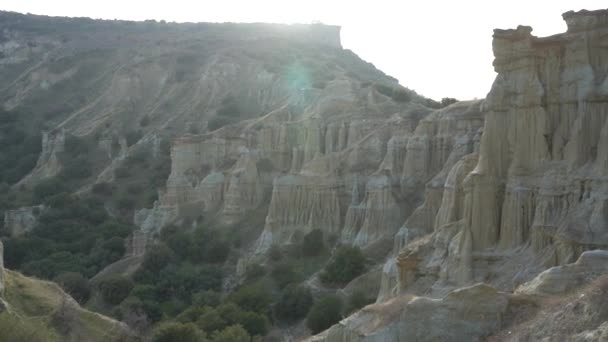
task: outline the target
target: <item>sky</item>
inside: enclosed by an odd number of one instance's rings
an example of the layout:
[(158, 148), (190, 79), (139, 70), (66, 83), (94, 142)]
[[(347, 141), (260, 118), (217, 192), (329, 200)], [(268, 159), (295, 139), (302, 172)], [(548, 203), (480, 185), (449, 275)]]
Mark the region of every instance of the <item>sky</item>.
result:
[(342, 26), (341, 37), (343, 47), (351, 50), (386, 73), (398, 79), (402, 85), (434, 99), (453, 97), (461, 100), (485, 97), (496, 75), (492, 66), (493, 57), (491, 47), (493, 28), (514, 28), (521, 24), (532, 26), (536, 36), (546, 36), (564, 32), (567, 28), (561, 17), (561, 13), (571, 10), (608, 8), (606, 0), (476, 0), (443, 1), (433, 0), (376, 0), (372, 1), (346, 0), (176, 0), (167, 1), (105, 0), (94, 1), (72, 0), (0, 0), (0, 10), (57, 16), (72, 16), (111, 19), (138, 20), (152, 19), (181, 22), (253, 22), (304, 23), (319, 22)]

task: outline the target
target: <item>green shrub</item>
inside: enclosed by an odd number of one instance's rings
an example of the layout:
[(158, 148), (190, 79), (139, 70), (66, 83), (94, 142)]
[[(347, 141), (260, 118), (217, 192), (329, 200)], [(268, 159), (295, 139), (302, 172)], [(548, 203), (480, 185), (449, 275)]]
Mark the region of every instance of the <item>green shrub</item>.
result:
[(173, 252), (164, 244), (160, 243), (152, 246), (147, 250), (140, 268), (142, 270), (149, 271), (155, 273), (159, 272), (166, 266), (170, 263), (173, 258)]
[(197, 325), (206, 332), (211, 333), (222, 329), (227, 326), (227, 323), (218, 310), (211, 308), (205, 308), (205, 312), (200, 315), (197, 321)]
[(307, 327), (311, 330), (314, 335), (330, 327), (341, 320), (342, 300), (337, 296), (331, 295), (320, 299), (314, 303), (307, 316), (306, 323)]
[(272, 295), (269, 288), (262, 281), (254, 284), (244, 286), (231, 294), (228, 298), (228, 300), (234, 303), (243, 309), (263, 314), (268, 316), (270, 312), (270, 306), (272, 302)]
[(59, 285), (71, 296), (77, 301), (82, 304), (87, 301), (90, 295), (90, 286), (88, 280), (82, 276), (82, 274), (75, 272), (64, 272), (55, 277), (54, 281)]
[(219, 305), (221, 300), (220, 293), (212, 290), (205, 290), (197, 292), (193, 296), (193, 301), (194, 305), (204, 306), (215, 307)]
[(276, 261), (277, 261), (281, 260), (282, 256), (282, 252), (280, 247), (276, 244), (272, 244), (269, 249), (268, 254), (271, 260)]
[(344, 285), (364, 272), (366, 260), (359, 247), (344, 246), (339, 247), (329, 264), (325, 268), (321, 274), (320, 277), (324, 283), (332, 285)]
[(286, 263), (280, 263), (274, 267), (271, 273), (273, 279), (278, 288), (282, 289), (289, 284), (297, 282), (299, 279), (299, 275), (294, 271), (292, 266)]
[(248, 282), (258, 279), (266, 275), (266, 270), (262, 265), (258, 264), (252, 264), (247, 266), (245, 274), (245, 281)]
[(78, 156), (69, 160), (65, 161), (62, 169), (59, 175), (60, 178), (66, 181), (84, 179), (92, 175), (92, 168), (89, 161), (88, 156), (84, 155), (85, 156)]
[(100, 182), (102, 183), (97, 183), (92, 186), (92, 193), (102, 196), (111, 196), (113, 191), (112, 186), (111, 184), (104, 182)]
[(202, 342), (207, 341), (205, 334), (198, 329), (196, 325), (189, 323), (185, 324), (172, 322), (167, 322), (161, 324), (153, 330), (151, 342)]
[(223, 99), (220, 107), (217, 112), (217, 115), (223, 117), (239, 117), (241, 114), (236, 98), (230, 95), (228, 95)]
[(441, 107), (446, 107), (454, 103), (459, 102), (457, 99), (453, 98), (449, 98), (445, 97), (447, 98), (442, 98), (441, 103)]
[(346, 311), (347, 313), (351, 313), (365, 306), (374, 302), (375, 301), (375, 297), (369, 295), (367, 291), (361, 290), (355, 290), (349, 295), (348, 300)]
[(117, 167), (114, 171), (114, 173), (115, 177), (120, 179), (129, 177), (131, 174), (130, 169), (124, 165)]
[(91, 147), (89, 142), (86, 138), (75, 136), (68, 133), (65, 138), (64, 145), (64, 150), (67, 155), (74, 158), (78, 156), (85, 155), (90, 151)]
[(98, 282), (97, 286), (102, 297), (104, 301), (108, 303), (113, 305), (117, 305), (121, 303), (130, 293), (134, 286), (134, 283), (129, 279), (122, 276), (115, 275), (109, 276), (102, 279)]
[(231, 117), (219, 116), (214, 116), (210, 118), (208, 122), (207, 127), (209, 131), (213, 131), (225, 126), (234, 122), (234, 119), (230, 118)]
[(310, 309), (313, 303), (313, 297), (308, 287), (299, 286), (292, 284), (284, 288), (278, 301), (275, 307), (275, 312), (277, 317), (282, 320), (289, 321), (295, 321), (306, 316)]
[(243, 311), (238, 318), (238, 321), (249, 334), (253, 336), (256, 335), (263, 336), (267, 334), (270, 324), (269, 319), (265, 315), (250, 311)]
[(141, 131), (137, 130), (132, 130), (128, 132), (127, 132), (125, 136), (125, 138), (127, 146), (131, 146), (138, 142), (141, 139), (143, 135)]
[(35, 199), (39, 202), (43, 202), (46, 199), (51, 197), (51, 196), (65, 192), (68, 192), (67, 186), (65, 184), (61, 179), (55, 177), (43, 180), (35, 186), (33, 190)]
[(251, 337), (243, 327), (239, 325), (235, 325), (233, 326), (227, 327), (220, 332), (214, 334), (213, 338), (213, 342), (251, 342)]
[(301, 247), (303, 256), (317, 256), (324, 252), (325, 248), (324, 245), (323, 232), (319, 229), (315, 229), (310, 232), (304, 236)]

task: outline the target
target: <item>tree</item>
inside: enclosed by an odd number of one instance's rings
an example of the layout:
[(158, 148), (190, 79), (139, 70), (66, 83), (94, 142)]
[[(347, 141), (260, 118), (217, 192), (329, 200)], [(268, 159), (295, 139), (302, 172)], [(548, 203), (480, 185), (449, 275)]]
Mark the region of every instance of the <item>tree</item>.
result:
[(167, 322), (159, 325), (154, 331), (152, 337), (152, 342), (202, 342), (207, 341), (205, 334), (198, 329), (196, 325), (189, 323), (184, 324), (172, 322)]
[(34, 192), (34, 196), (40, 203), (46, 199), (52, 196), (63, 192), (67, 192), (68, 190), (65, 184), (59, 179), (54, 177), (42, 181), (35, 186), (33, 192)]
[(365, 306), (374, 302), (375, 298), (371, 296), (367, 292), (363, 290), (358, 289), (353, 291), (348, 298), (348, 304), (346, 310), (347, 314), (353, 312)]
[(310, 232), (304, 236), (302, 243), (302, 254), (305, 256), (316, 256), (322, 253), (324, 249), (323, 232), (319, 229), (315, 229)]
[(286, 263), (282, 263), (275, 266), (272, 271), (271, 274), (277, 286), (281, 289), (285, 288), (288, 284), (297, 282), (298, 278), (299, 278), (298, 274), (294, 271), (292, 266)]
[(454, 98), (450, 98), (446, 97), (447, 98), (442, 98), (441, 103), (441, 107), (445, 107), (457, 102), (458, 102), (458, 100)]
[(294, 321), (306, 316), (310, 309), (313, 303), (313, 298), (309, 288), (292, 284), (286, 287), (281, 293), (280, 297), (275, 307), (276, 316), (285, 321)]
[(266, 315), (268, 315), (270, 311), (270, 306), (272, 302), (272, 295), (268, 287), (264, 283), (260, 282), (258, 283), (242, 287), (229, 296), (229, 300), (236, 304), (243, 309), (248, 310)]
[(330, 327), (341, 320), (342, 301), (338, 296), (330, 295), (315, 302), (307, 316), (306, 323), (307, 327), (315, 334), (320, 332)]
[(359, 275), (362, 274), (365, 269), (365, 264), (366, 260), (359, 247), (345, 246), (341, 246), (336, 252), (332, 260), (325, 268), (320, 277), (323, 282), (327, 284), (333, 284), (342, 285), (350, 281)]
[(77, 301), (82, 304), (87, 301), (90, 295), (90, 286), (88, 280), (79, 273), (75, 272), (65, 272), (58, 275), (54, 280), (60, 286)]
[(104, 301), (108, 303), (113, 305), (117, 305), (121, 303), (130, 293), (134, 286), (133, 282), (129, 279), (125, 277), (117, 275), (113, 275), (104, 278), (100, 280), (97, 286), (101, 294)]
[(173, 257), (172, 251), (166, 245), (162, 244), (157, 244), (148, 250), (145, 255), (141, 268), (148, 271), (155, 273), (159, 272), (166, 266), (170, 263)]
[(243, 327), (239, 325), (232, 325), (234, 326), (227, 327), (220, 332), (216, 333), (213, 338), (213, 342), (251, 342), (251, 337)]

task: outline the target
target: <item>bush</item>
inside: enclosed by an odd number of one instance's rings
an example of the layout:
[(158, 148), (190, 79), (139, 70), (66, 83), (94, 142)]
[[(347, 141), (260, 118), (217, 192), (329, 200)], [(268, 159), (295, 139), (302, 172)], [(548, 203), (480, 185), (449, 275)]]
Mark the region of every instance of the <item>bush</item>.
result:
[(72, 157), (76, 157), (82, 155), (86, 155), (90, 149), (90, 145), (86, 138), (76, 136), (68, 134), (65, 138), (64, 145), (64, 150), (66, 154)]
[(207, 127), (209, 131), (213, 131), (218, 129), (226, 125), (233, 123), (234, 121), (233, 119), (229, 117), (219, 116), (215, 116), (209, 119)]
[(365, 306), (374, 302), (375, 298), (372, 296), (368, 295), (368, 292), (361, 290), (354, 290), (348, 298), (348, 302), (346, 312), (351, 313)]
[(213, 339), (214, 342), (251, 342), (251, 337), (243, 327), (239, 325), (235, 325), (233, 326), (227, 327), (220, 332), (214, 334)]
[(365, 258), (358, 247), (346, 246), (342, 246), (337, 251), (330, 263), (325, 268), (320, 277), (324, 283), (334, 285), (343, 285), (350, 281), (361, 274), (362, 274), (365, 269)]
[(54, 280), (57, 284), (61, 286), (65, 291), (77, 301), (82, 304), (87, 301), (90, 295), (90, 286), (88, 280), (79, 273), (75, 272), (65, 272), (58, 275)]
[(170, 263), (173, 257), (172, 251), (166, 245), (162, 244), (157, 244), (149, 248), (146, 252), (144, 259), (141, 266), (141, 269), (155, 273), (159, 272), (166, 266)]
[(269, 249), (268, 254), (271, 260), (275, 261), (279, 261), (282, 257), (282, 252), (280, 248), (277, 244), (272, 244)]
[(242, 324), (243, 328), (251, 335), (255, 335), (264, 336), (268, 331), (270, 324), (268, 318), (264, 315), (255, 312), (249, 311), (243, 311), (238, 318), (239, 323)]
[(320, 299), (314, 303), (310, 311), (307, 316), (306, 323), (307, 327), (311, 330), (314, 335), (330, 327), (341, 320), (342, 300), (337, 296), (331, 295)]
[(282, 289), (290, 283), (294, 283), (298, 281), (299, 275), (294, 271), (292, 266), (286, 263), (277, 264), (273, 269), (271, 273), (272, 277), (276, 284), (278, 288)]
[(309, 288), (293, 284), (287, 286), (281, 293), (281, 295), (275, 307), (275, 312), (277, 317), (282, 320), (289, 321), (295, 321), (306, 316), (310, 309), (313, 303), (313, 298)]
[(204, 313), (200, 315), (197, 321), (197, 325), (206, 332), (211, 333), (222, 329), (227, 326), (227, 323), (222, 316), (218, 310), (207, 307)]
[(119, 167), (118, 167), (114, 170), (114, 174), (116, 178), (126, 178), (130, 176), (130, 169), (124, 165)]
[(317, 256), (321, 254), (324, 250), (324, 245), (323, 234), (320, 229), (315, 229), (310, 232), (304, 236), (301, 247), (303, 256)]
[(262, 277), (266, 274), (266, 270), (262, 265), (258, 264), (252, 264), (247, 266), (245, 274), (245, 281), (248, 282), (258, 279)]
[(92, 173), (92, 168), (88, 159), (84, 154), (83, 156), (79, 156), (64, 162), (63, 167), (59, 175), (60, 178), (66, 181), (82, 179), (89, 177)]
[(102, 196), (111, 196), (113, 191), (111, 184), (104, 182), (100, 183), (97, 183), (92, 186), (92, 193)]
[(243, 309), (263, 314), (268, 316), (270, 312), (270, 306), (272, 302), (272, 295), (268, 287), (262, 281), (254, 284), (242, 287), (230, 295), (228, 299)]
[(171, 322), (161, 324), (154, 330), (151, 341), (156, 342), (200, 342), (207, 341), (205, 334), (198, 329), (196, 325), (189, 323), (184, 324)]
[(445, 97), (447, 98), (442, 98), (441, 103), (441, 107), (446, 107), (454, 103), (459, 102), (457, 99), (453, 98), (449, 98)]
[(193, 296), (193, 304), (203, 306), (215, 307), (219, 305), (221, 300), (220, 295), (218, 292), (211, 290), (206, 290), (197, 292)]
[(217, 110), (217, 115), (223, 117), (238, 117), (242, 114), (239, 108), (235, 97), (228, 95), (222, 100), (221, 107)]
[(108, 303), (113, 305), (117, 305), (121, 303), (129, 294), (134, 287), (134, 283), (129, 279), (125, 277), (116, 275), (106, 277), (100, 280), (97, 286), (104, 301)]
[(48, 178), (50, 179), (43, 180), (35, 186), (33, 191), (35, 199), (39, 202), (41, 202), (48, 198), (54, 195), (59, 194), (65, 192), (69, 192), (64, 182), (57, 178)]
[(127, 132), (125, 138), (127, 146), (131, 146), (138, 142), (141, 138), (142, 136), (142, 132), (138, 130), (134, 130)]

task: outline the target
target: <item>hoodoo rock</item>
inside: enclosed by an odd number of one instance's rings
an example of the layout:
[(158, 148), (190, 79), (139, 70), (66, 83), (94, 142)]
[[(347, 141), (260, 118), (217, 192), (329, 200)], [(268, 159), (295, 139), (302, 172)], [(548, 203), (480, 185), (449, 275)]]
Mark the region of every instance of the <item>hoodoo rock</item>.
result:
[[(401, 189), (405, 191), (417, 182), (426, 181), (425, 197), (395, 235), (393, 252), (385, 264), (377, 303), (360, 311), (312, 340), (322, 341), (433, 340), (475, 340), (504, 328), (509, 322), (500, 322), (509, 301), (523, 312), (530, 298), (554, 296), (579, 290), (607, 272), (604, 249), (608, 248), (608, 85), (608, 54), (604, 48), (608, 42), (608, 10), (569, 12), (563, 15), (568, 27), (567, 32), (544, 38), (534, 37), (530, 27), (522, 26), (512, 30), (495, 30), (493, 44), (495, 69), (498, 74), (490, 92), (481, 105), (483, 133), (476, 136), (475, 121), (454, 114), (437, 127), (460, 128), (461, 138), (443, 141), (441, 131), (428, 126), (443, 112), (455, 112), (457, 104), (430, 114), (423, 119), (407, 142)], [(471, 306), (464, 311), (485, 310), (483, 322), (465, 323), (468, 316), (442, 307), (456, 298), (462, 299), (461, 305)], [(589, 336), (602, 334), (602, 328), (594, 324)], [(425, 319), (424, 313), (427, 305), (434, 314)], [(533, 299), (540, 308), (547, 304), (543, 299)], [(426, 296), (430, 298), (409, 300), (413, 296)], [(427, 324), (440, 316), (442, 322)], [(488, 284), (460, 289), (478, 283)], [(477, 301), (487, 295), (493, 299)], [(514, 295), (506, 294), (518, 288)], [(417, 327), (419, 321), (428, 323)], [(472, 296), (464, 300), (465, 293)]]

